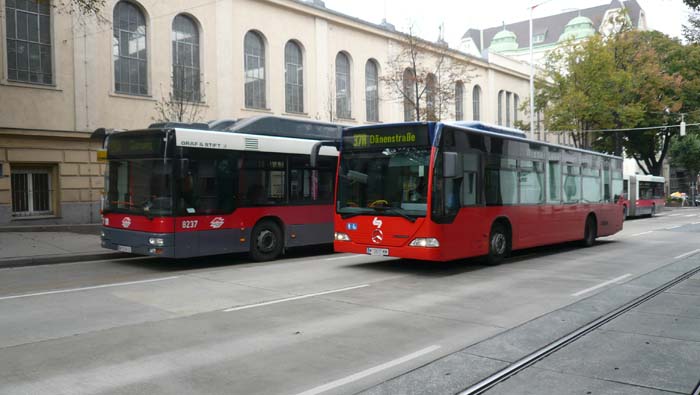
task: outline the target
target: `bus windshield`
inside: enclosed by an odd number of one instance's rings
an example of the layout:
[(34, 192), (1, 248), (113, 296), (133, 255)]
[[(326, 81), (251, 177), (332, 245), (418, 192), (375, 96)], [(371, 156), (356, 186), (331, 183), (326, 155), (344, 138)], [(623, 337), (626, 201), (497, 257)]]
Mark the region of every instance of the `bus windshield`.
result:
[(385, 215), (403, 216), (412, 219), (425, 216), (427, 209), (427, 190), (429, 169), (430, 149), (425, 147), (397, 147), (380, 150), (362, 151), (346, 151), (342, 157), (339, 170), (337, 212), (346, 216), (367, 214), (374, 215), (380, 214)]
[(106, 188), (105, 212), (114, 212), (147, 215), (155, 215), (162, 216), (172, 214), (172, 161), (160, 159), (130, 159), (128, 160), (110, 160)]

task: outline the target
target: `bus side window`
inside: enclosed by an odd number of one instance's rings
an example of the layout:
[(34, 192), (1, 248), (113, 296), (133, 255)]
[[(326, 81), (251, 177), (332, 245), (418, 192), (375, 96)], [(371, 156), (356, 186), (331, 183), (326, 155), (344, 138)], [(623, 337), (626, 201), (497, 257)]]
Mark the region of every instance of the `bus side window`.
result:
[(561, 203), (561, 165), (559, 161), (548, 161), (548, 181), (549, 179), (548, 188), (548, 195), (547, 202), (550, 203), (557, 204)]

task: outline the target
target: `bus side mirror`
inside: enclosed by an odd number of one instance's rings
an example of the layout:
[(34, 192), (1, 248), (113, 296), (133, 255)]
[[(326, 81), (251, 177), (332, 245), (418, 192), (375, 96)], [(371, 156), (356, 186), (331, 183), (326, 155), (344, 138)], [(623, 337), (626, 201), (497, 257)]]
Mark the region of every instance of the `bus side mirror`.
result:
[(459, 154), (456, 152), (443, 152), (443, 178), (454, 178), (461, 177), (463, 174), (462, 163)]
[(319, 154), (321, 147), (326, 146), (332, 146), (339, 150), (339, 143), (336, 141), (317, 141), (313, 146), (311, 150), (310, 157), (310, 167), (315, 168), (317, 164)]

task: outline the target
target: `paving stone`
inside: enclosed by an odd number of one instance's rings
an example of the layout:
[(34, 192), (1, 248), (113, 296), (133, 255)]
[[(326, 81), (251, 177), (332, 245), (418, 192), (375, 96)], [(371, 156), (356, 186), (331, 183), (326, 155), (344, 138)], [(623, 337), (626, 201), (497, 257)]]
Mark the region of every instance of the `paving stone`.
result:
[(689, 341), (700, 342), (700, 319), (685, 317), (676, 317), (667, 315), (653, 314), (636, 311), (630, 311), (601, 327), (601, 330), (607, 330), (645, 335), (656, 336)]
[(530, 395), (553, 394), (582, 395), (656, 395), (673, 394), (669, 392), (657, 390), (631, 385), (613, 382), (575, 375), (566, 374), (535, 368), (529, 368), (487, 391), (486, 394), (493, 395), (503, 394), (508, 395), (526, 394)]
[(561, 310), (541, 317), (494, 337), (481, 342), (464, 350), (468, 353), (494, 359), (513, 362), (566, 335), (598, 317), (596, 314)]
[(700, 343), (642, 335), (616, 332), (595, 331), (537, 363), (536, 367), (595, 378), (668, 391), (674, 391), (689, 394), (697, 383), (700, 370)]

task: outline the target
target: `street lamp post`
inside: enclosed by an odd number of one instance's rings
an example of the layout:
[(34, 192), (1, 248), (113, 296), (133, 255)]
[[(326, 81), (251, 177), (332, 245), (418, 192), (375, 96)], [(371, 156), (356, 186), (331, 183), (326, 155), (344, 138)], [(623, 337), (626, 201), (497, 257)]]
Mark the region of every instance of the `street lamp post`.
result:
[(530, 94), (530, 138), (534, 140), (534, 125), (535, 121), (534, 114), (534, 65), (533, 42), (533, 15), (534, 9), (541, 5), (552, 0), (545, 0), (532, 5), (530, 8), (529, 27), (529, 40), (530, 74), (529, 78)]
[(534, 140), (534, 83), (533, 46), (533, 12), (537, 5), (535, 5), (530, 8), (529, 29), (529, 46), (530, 68), (529, 82), (530, 92), (530, 138)]

